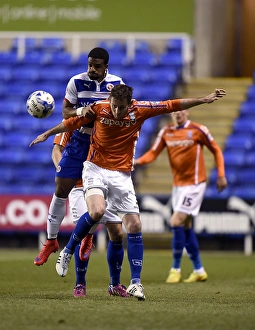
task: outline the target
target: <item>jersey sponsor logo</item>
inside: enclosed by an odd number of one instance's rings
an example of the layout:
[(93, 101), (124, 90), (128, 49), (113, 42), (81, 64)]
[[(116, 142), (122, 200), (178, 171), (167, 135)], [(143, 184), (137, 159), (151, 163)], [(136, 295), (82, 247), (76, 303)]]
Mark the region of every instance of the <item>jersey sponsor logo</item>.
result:
[(114, 86), (113, 84), (109, 83), (106, 85), (106, 89), (109, 91), (111, 91)]
[(186, 147), (191, 146), (195, 143), (194, 142), (193, 140), (178, 140), (176, 141), (166, 141), (167, 146), (170, 147)]
[(128, 121), (111, 119), (102, 117), (100, 119), (100, 123), (110, 126), (129, 127), (136, 124), (136, 119), (135, 119)]

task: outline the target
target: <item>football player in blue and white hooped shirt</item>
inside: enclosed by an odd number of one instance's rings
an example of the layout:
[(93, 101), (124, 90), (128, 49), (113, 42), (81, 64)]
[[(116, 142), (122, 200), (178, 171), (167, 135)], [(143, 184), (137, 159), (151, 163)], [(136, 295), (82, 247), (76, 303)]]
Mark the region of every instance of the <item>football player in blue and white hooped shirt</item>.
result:
[[(73, 132), (70, 143), (65, 149), (61, 160), (57, 168), (55, 178), (56, 188), (49, 209), (47, 224), (47, 240), (41, 251), (34, 261), (34, 264), (39, 266), (45, 263), (51, 253), (55, 252), (60, 248), (57, 239), (60, 226), (66, 213), (66, 201), (70, 192), (74, 188), (77, 181), (82, 177), (83, 163), (86, 160), (90, 143), (90, 137), (93, 127), (93, 123), (91, 123)], [(81, 115), (83, 107), (103, 99), (107, 99), (113, 86), (124, 83), (120, 77), (113, 75), (108, 72), (109, 53), (104, 49), (97, 46), (88, 53), (88, 67), (87, 71), (76, 75), (71, 78), (67, 85), (65, 97), (63, 103), (63, 117), (66, 119), (74, 116)], [(124, 254), (122, 225), (120, 219), (113, 219), (106, 224), (110, 240), (108, 246), (108, 261), (110, 272), (110, 285), (118, 290), (123, 291), (120, 282), (120, 272)], [(76, 284), (74, 291), (74, 296), (86, 296), (85, 277), (88, 262), (81, 261), (79, 257), (79, 248), (78, 246), (76, 261)], [(79, 289), (81, 284), (85, 289), (80, 293), (75, 291), (76, 287)], [(122, 295), (121, 292), (117, 292), (116, 295)], [(125, 296), (125, 289), (122, 294)]]

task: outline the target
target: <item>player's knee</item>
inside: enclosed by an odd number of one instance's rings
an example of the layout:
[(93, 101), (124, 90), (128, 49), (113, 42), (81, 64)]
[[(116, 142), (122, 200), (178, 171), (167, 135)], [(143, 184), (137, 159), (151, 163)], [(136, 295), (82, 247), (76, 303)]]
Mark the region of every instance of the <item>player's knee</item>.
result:
[(101, 189), (97, 188), (92, 188), (88, 190), (87, 190), (85, 194), (85, 198), (87, 203), (89, 213), (91, 217), (94, 221), (100, 221), (104, 214), (106, 206), (103, 192)]
[(190, 216), (186, 214), (181, 212), (174, 212), (170, 220), (170, 223), (171, 227), (184, 226), (186, 221), (189, 217)]
[(66, 188), (61, 186), (57, 186), (55, 192), (56, 197), (61, 198), (68, 198), (69, 193), (70, 192), (66, 190)]
[(89, 214), (92, 219), (97, 222), (100, 221), (104, 214), (105, 209), (101, 208), (97, 208), (95, 209), (91, 209), (89, 210)]
[[(139, 217), (137, 216), (135, 217), (130, 218), (132, 219), (125, 219), (124, 223), (127, 231), (129, 233), (137, 233), (142, 231), (142, 225)], [(124, 218), (122, 219), (124, 220)]]
[(108, 231), (109, 239), (114, 242), (118, 242), (123, 240), (123, 235), (122, 224), (118, 224), (114, 225), (115, 224), (109, 224), (111, 225), (106, 225), (107, 231)]

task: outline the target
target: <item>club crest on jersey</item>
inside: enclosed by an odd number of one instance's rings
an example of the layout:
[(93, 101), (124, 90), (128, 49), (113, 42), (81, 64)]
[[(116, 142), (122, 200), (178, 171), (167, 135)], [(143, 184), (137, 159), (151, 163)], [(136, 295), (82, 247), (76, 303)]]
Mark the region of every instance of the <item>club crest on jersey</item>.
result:
[(109, 91), (111, 91), (114, 86), (113, 84), (109, 83), (106, 85), (106, 89)]
[(188, 131), (187, 133), (187, 137), (190, 139), (191, 139), (193, 135), (192, 131)]

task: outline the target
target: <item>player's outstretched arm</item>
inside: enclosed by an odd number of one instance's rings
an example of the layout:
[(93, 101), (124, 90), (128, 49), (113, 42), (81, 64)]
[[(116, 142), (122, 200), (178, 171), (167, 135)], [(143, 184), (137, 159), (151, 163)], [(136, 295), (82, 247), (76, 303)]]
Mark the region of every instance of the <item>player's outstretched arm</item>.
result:
[(210, 94), (204, 97), (198, 98), (188, 98), (180, 99), (180, 106), (181, 110), (189, 109), (190, 108), (199, 105), (207, 103), (212, 103), (220, 98), (224, 97), (226, 94), (225, 90), (224, 89), (216, 88), (213, 93)]
[(68, 131), (67, 127), (62, 123), (61, 123), (57, 125), (41, 134), (34, 140), (30, 143), (29, 147), (33, 146), (35, 144), (46, 141), (47, 140), (49, 136), (54, 135), (59, 133)]

